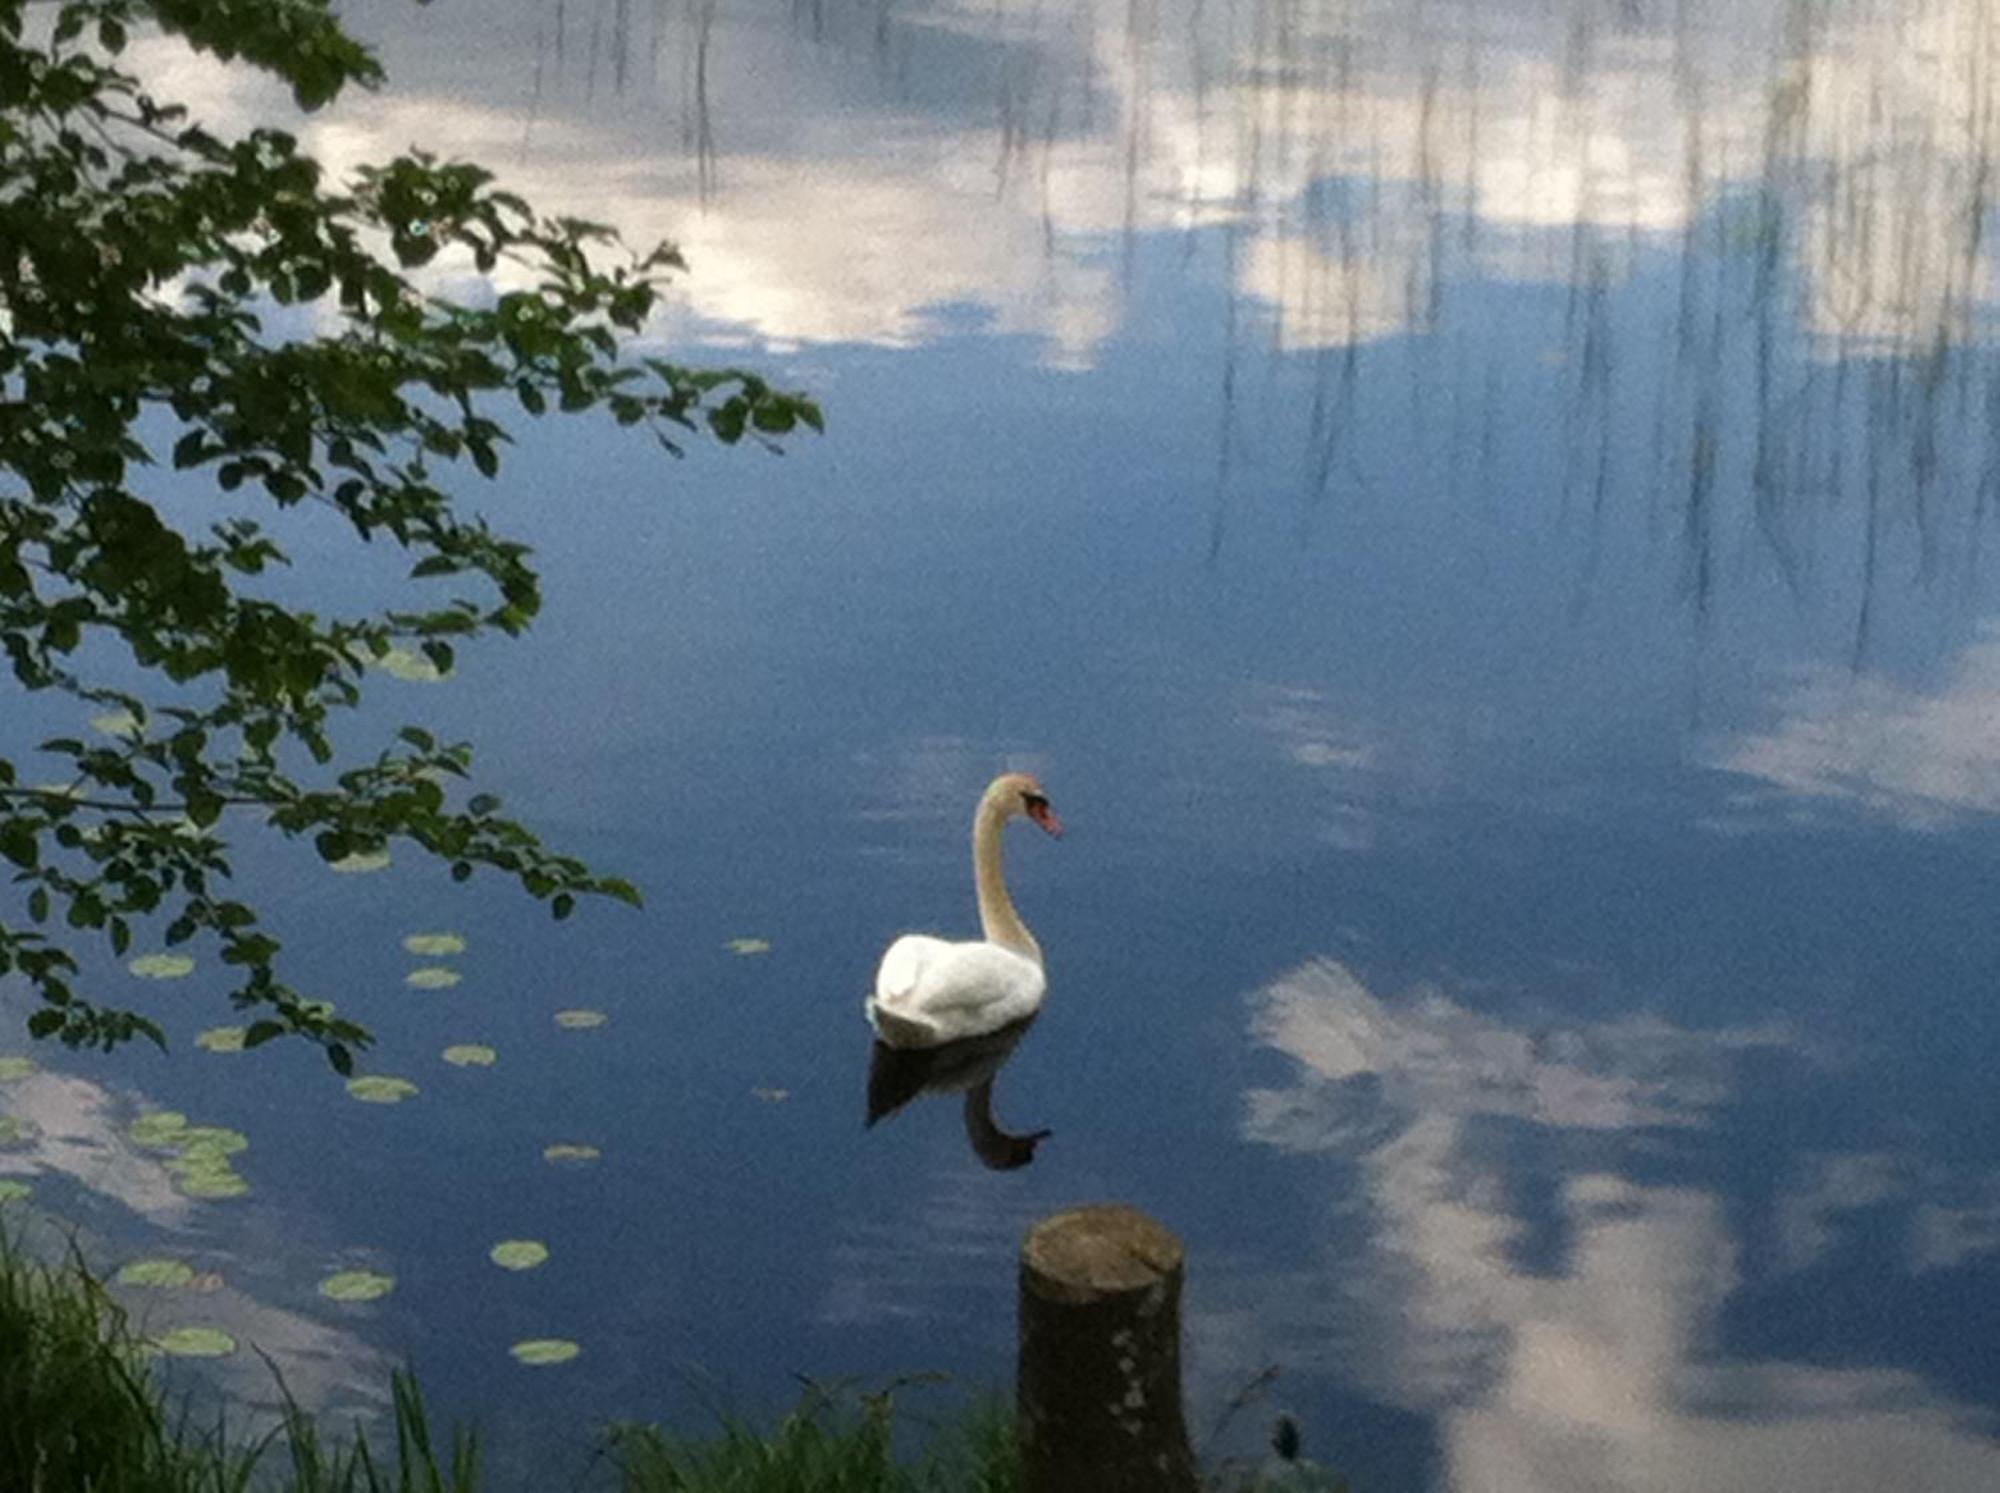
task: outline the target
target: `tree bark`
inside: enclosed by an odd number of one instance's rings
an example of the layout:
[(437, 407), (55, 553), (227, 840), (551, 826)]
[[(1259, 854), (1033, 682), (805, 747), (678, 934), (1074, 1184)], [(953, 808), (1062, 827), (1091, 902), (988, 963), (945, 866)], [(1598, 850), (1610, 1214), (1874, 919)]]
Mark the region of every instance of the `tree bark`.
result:
[(1195, 1493), (1199, 1486), (1184, 1424), (1181, 1389), (1179, 1306), (1184, 1251), (1173, 1234), (1141, 1212), (1124, 1206), (1104, 1205), (1065, 1211), (1041, 1220), (1028, 1232), (1021, 1252), (1018, 1417), (1024, 1493)]

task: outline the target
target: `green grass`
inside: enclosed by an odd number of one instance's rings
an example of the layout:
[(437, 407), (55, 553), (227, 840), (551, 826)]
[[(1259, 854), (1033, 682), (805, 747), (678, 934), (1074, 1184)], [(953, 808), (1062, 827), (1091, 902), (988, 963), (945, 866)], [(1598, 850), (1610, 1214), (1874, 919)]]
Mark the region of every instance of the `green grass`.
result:
[(933, 1429), (926, 1449), (912, 1462), (897, 1459), (895, 1386), (876, 1394), (809, 1385), (798, 1406), (766, 1432), (728, 1414), (719, 1415), (717, 1433), (699, 1438), (683, 1437), (649, 1426), (619, 1426), (610, 1431), (611, 1450), (621, 1469), (623, 1493), (890, 1493), (1014, 1493), (1018, 1476), (1011, 1409), (998, 1402), (982, 1402), (955, 1422)]

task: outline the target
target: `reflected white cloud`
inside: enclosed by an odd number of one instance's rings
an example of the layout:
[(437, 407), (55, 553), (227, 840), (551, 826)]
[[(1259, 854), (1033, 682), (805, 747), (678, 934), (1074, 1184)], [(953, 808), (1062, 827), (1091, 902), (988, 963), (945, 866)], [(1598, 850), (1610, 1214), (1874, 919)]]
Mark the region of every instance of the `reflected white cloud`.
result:
[(1849, 676), (1825, 671), (1806, 677), (1781, 702), (1778, 721), (1769, 728), (1719, 743), (1708, 753), (1706, 764), (1760, 780), (1790, 799), (1848, 803), (1912, 828), (1939, 828), (1967, 815), (2000, 813), (2000, 623), (1988, 622), (1934, 691), (1907, 686), (1882, 675)]
[[(904, 346), (935, 335), (938, 306), (982, 306), (996, 331), (1035, 338), (1049, 366), (1088, 368), (1125, 318), (1128, 282), (1104, 247), (1116, 237), (1231, 222), (1245, 235), (1232, 289), (1271, 308), (1283, 347), (1349, 346), (1426, 326), (1443, 277), (1570, 281), (1579, 230), (1614, 272), (1638, 239), (1672, 243), (1744, 186), (1799, 192), (1783, 248), (1801, 278), (1807, 323), (1824, 335), (1905, 346), (1978, 331), (1972, 311), (1991, 300), (1993, 258), (1964, 210), (1966, 188), (2000, 147), (2000, 118), (1978, 106), (1996, 50), (1982, 0), (1930, 0), (1819, 13), (1787, 40), (1788, 8), (1765, 1), (1662, 20), (1631, 11), (1619, 24), (1539, 7), (1492, 7), (1453, 21), (1393, 4), (1128, 7), (1119, 0), (1001, 4), (822, 18), (811, 46), (771, 14), (720, 11), (705, 45), (682, 17), (581, 5), (569, 28), (610, 28), (619, 56), (645, 58), (615, 90), (597, 65), (555, 64), (544, 13), (369, 13), (373, 28), (400, 32), (393, 89), (298, 125), (336, 175), (418, 144), (503, 164), (508, 182), (548, 208), (612, 220), (635, 241), (677, 240), (694, 261), (681, 316), (777, 348), (832, 341)], [(227, 129), (285, 114), (276, 89), (155, 40), (134, 47), (147, 75)], [(1869, 145), (1886, 128), (1899, 148), (1885, 155)]]
[[(1357, 1168), (1360, 1195), (1339, 1210), (1341, 1245), (1328, 1267), (1342, 1284), (1330, 1310), (1339, 1361), (1386, 1401), (1428, 1410), (1437, 1417), (1447, 1486), (1462, 1493), (1635, 1490), (1871, 1490), (1894, 1486), (1971, 1491), (2000, 1484), (2000, 1449), (1979, 1416), (1908, 1372), (1733, 1359), (1722, 1347), (1721, 1317), (1740, 1275), (1724, 1201), (1700, 1186), (1644, 1184), (1621, 1174), (1618, 1161), (1643, 1154), (1664, 1133), (1715, 1123), (1746, 1051), (1796, 1049), (1796, 1037), (1776, 1025), (1691, 1031), (1648, 1017), (1535, 1031), (1477, 1013), (1432, 990), (1383, 1001), (1340, 965), (1315, 961), (1253, 997), (1254, 1034), (1298, 1064), (1293, 1084), (1250, 1094), (1245, 1135), (1294, 1153), (1325, 1155)], [(1526, 1211), (1498, 1121), (1540, 1137), (1564, 1163), (1542, 1218)], [(1812, 1184), (1837, 1207), (1873, 1194), (1869, 1164), (1823, 1168)], [(1809, 1201), (1795, 1210), (1806, 1245), (1824, 1208)]]

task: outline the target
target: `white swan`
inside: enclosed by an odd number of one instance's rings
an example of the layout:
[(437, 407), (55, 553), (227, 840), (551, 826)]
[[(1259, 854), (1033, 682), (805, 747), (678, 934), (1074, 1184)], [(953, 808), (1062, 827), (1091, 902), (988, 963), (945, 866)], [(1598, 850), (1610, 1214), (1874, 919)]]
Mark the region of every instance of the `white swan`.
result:
[(875, 990), (865, 1003), (866, 1014), (880, 1040), (891, 1047), (930, 1047), (987, 1034), (1036, 1012), (1047, 990), (1041, 950), (1016, 912), (1003, 882), (1000, 835), (1008, 818), (1026, 816), (1053, 836), (1062, 828), (1037, 780), (1022, 773), (996, 777), (981, 797), (973, 819), (973, 862), (983, 941), (956, 943), (917, 933), (897, 938), (885, 952), (877, 972)]

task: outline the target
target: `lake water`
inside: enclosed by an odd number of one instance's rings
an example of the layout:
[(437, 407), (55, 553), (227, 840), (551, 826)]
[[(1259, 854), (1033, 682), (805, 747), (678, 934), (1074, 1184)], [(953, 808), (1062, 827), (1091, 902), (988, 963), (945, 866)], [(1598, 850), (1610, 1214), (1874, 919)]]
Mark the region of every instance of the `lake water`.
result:
[[(164, 1013), (176, 1050), (97, 1059), (44, 1050), (0, 1105), (36, 1129), (0, 1159), (107, 1262), (164, 1252), (222, 1277), (211, 1293), (130, 1293), (153, 1324), (216, 1323), (270, 1352), (309, 1403), (365, 1409), (388, 1363), (413, 1362), (442, 1417), (478, 1415), (500, 1464), (526, 1483), (575, 1475), (601, 1422), (785, 1405), (798, 1375), (1010, 1382), (1015, 1248), (1036, 1216), (1086, 1200), (1134, 1202), (1186, 1240), (1189, 1406), (1199, 1442), (1250, 1454), (1279, 1407), (1365, 1492), (2000, 1487), (2000, 878), (2000, 596), (1985, 556), (2000, 488), (1993, 168), (2000, 145), (2000, 12), (1987, 0), (1383, 3), (1292, 0), (488, 0), (476, 6), (357, 0), (345, 12), (382, 50), (393, 84), (300, 126), (335, 167), (419, 146), (482, 158), (536, 202), (681, 243), (692, 269), (658, 335), (689, 360), (738, 360), (823, 401), (827, 435), (668, 463), (643, 435), (531, 424), (481, 506), (537, 547), (549, 606), (527, 640), (472, 648), (442, 685), (384, 680), (350, 746), (407, 720), (480, 743), (483, 780), (553, 841), (643, 885), (646, 910), (591, 906), (563, 925), (489, 877), (462, 888), (406, 850), (381, 874), (330, 877), (305, 847), (241, 845), (243, 872), (286, 940), (293, 981), (375, 1027), (368, 1067), (420, 1086), (403, 1105), (355, 1104), (308, 1052), (207, 1053), (191, 1039), (227, 1016), (213, 964), (155, 992), (107, 966), (107, 987)], [(1049, 960), (1050, 1001), (995, 1083), (999, 1124), (1054, 1132), (1026, 1168), (983, 1167), (947, 1097), (865, 1129), (863, 991), (896, 932), (974, 929), (966, 824), (989, 776), (1038, 772), (1069, 832), (1009, 836), (1010, 883)], [(246, 1132), (246, 1197), (189, 1202), (123, 1127), (152, 1104)], [(149, 67), (225, 124), (278, 106), (250, 80), (143, 42)], [(389, 1297), (340, 1306), (314, 1288), (343, 1267), (394, 1274)], [(568, 1365), (518, 1368), (508, 1345), (549, 1335), (582, 1345)], [(232, 1393), (268, 1399), (268, 1371), (246, 1350), (214, 1367)], [(485, 1258), (501, 1238), (544, 1240), (550, 1262), (516, 1276)], [(458, 931), (462, 956), (412, 958), (401, 938)], [(1228, 1402), (1275, 1365), (1279, 1375), (1211, 1441)], [(305, 558), (353, 559), (332, 531), (299, 536)], [(491, 1069), (441, 1062), (449, 1043), (491, 1044)], [(451, 989), (404, 985), (427, 962), (463, 972)], [(331, 604), (374, 581), (306, 579)], [(598, 1147), (595, 1163), (545, 1162), (557, 1143)]]

